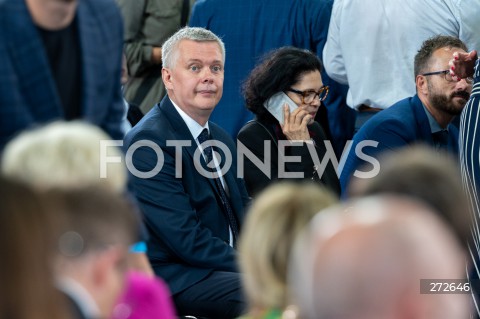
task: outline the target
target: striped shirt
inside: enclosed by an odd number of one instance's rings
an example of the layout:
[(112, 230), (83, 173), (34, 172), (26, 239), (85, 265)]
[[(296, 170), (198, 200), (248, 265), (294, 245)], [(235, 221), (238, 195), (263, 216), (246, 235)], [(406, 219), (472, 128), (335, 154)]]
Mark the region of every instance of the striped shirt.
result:
[[(469, 273), (469, 278), (475, 280), (480, 279), (480, 222), (479, 224), (480, 215), (480, 119), (480, 60), (477, 60), (475, 68), (474, 83), (471, 96), (462, 113), (460, 126), (459, 151), (462, 178), (472, 209), (472, 223), (471, 227), (472, 233), (472, 240), (469, 246), (470, 259), (472, 263)], [(473, 296), (473, 302), (480, 317), (480, 292), (477, 291)]]

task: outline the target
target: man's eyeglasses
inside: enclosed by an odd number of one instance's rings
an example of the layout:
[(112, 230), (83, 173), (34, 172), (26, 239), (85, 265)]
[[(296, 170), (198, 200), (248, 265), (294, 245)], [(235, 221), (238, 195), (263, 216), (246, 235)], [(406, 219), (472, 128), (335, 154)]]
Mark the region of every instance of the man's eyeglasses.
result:
[(329, 87), (328, 86), (324, 86), (320, 88), (319, 92), (314, 91), (310, 90), (306, 91), (294, 90), (296, 89), (289, 88), (288, 91), (295, 93), (301, 96), (302, 103), (305, 104), (309, 104), (313, 102), (316, 97), (318, 97), (320, 101), (324, 101), (327, 96), (329, 91)]
[[(431, 72), (422, 74), (420, 75), (427, 76), (440, 74), (444, 74), (445, 80), (449, 82), (459, 82), (455, 80), (454, 80), (451, 74), (450, 75), (450, 70), (443, 70), (441, 71)], [(473, 82), (473, 78), (469, 77), (468, 77), (465, 79), (468, 84), (472, 84)]]

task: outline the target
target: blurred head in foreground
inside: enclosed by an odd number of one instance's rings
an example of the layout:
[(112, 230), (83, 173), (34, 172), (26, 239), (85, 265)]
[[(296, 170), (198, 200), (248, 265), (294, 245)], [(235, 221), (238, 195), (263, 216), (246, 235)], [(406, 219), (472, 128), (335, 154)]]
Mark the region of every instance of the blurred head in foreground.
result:
[(426, 319), (430, 318), (443, 319), (460, 319), (469, 318), (469, 298), (467, 294), (422, 294), (420, 290), (420, 279), (463, 279), (465, 274), (465, 255), (457, 239), (437, 214), (421, 203), (398, 197), (381, 196), (355, 200), (325, 210), (316, 215), (309, 226), (298, 238), (292, 254), (289, 281), (293, 293), (292, 300), (298, 307), (299, 318), (308, 319), (338, 318), (345, 319), (384, 319), (388, 318), (403, 319)]
[[(137, 217), (132, 209), (131, 204), (120, 196), (101, 188), (92, 187), (88, 189), (69, 191), (50, 191), (44, 195), (49, 201), (50, 209), (60, 212), (65, 221), (65, 225), (59, 237), (58, 244), (59, 253), (55, 265), (57, 266), (56, 273), (58, 288), (79, 305), (84, 315), (89, 318), (108, 318), (124, 287), (127, 268), (127, 259), (129, 246), (133, 243), (137, 235), (138, 225)], [(82, 288), (94, 302), (90, 307), (81, 307), (83, 303), (78, 293), (78, 286)]]
[(37, 189), (44, 190), (55, 188), (79, 189), (93, 185), (100, 185), (117, 192), (123, 192), (126, 184), (126, 170), (123, 162), (109, 162), (106, 166), (105, 177), (101, 176), (103, 164), (102, 160), (115, 157), (122, 158), (122, 154), (119, 148), (110, 145), (103, 147), (104, 143), (111, 140), (109, 136), (96, 126), (83, 122), (55, 122), (45, 126), (24, 132), (8, 143), (4, 150), (2, 160), (2, 171), (5, 175), (32, 185)]
[(434, 210), (446, 223), (450, 225), (464, 245), (470, 238), (470, 228), (471, 222), (470, 207), (462, 184), (460, 170), (458, 163), (454, 158), (445, 153), (442, 157), (432, 148), (422, 145), (411, 146), (397, 152), (385, 154), (380, 160), (381, 166), (379, 174), (373, 178), (367, 179), (356, 179), (350, 186), (349, 193), (354, 196), (364, 196), (380, 194), (394, 194), (407, 196), (423, 202)]
[(57, 223), (58, 217), (45, 207), (40, 197), (24, 185), (0, 177), (0, 242), (0, 255), (2, 259), (0, 263), (0, 319), (54, 319), (67, 318), (60, 294), (54, 286), (53, 263), (53, 257), (56, 253), (56, 242), (58, 231)]
[(291, 247), (295, 237), (318, 211), (336, 203), (336, 198), (325, 189), (310, 183), (301, 184), (295, 183), (278, 183), (268, 188), (256, 198), (248, 214), (239, 246), (240, 265), (244, 275), (244, 283), (251, 310), (251, 315), (255, 318), (257, 313), (273, 309), (282, 310), (286, 304), (286, 282), (287, 268)]

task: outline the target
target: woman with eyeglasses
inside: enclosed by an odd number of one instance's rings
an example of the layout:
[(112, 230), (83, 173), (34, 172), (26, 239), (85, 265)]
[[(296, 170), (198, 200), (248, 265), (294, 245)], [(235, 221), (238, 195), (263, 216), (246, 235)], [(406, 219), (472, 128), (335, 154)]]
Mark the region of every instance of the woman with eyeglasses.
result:
[(283, 47), (268, 54), (265, 58), (250, 74), (243, 87), (246, 107), (256, 115), (255, 119), (245, 124), (236, 138), (249, 150), (238, 150), (244, 154), (243, 172), (248, 192), (253, 197), (272, 182), (285, 179), (312, 180), (325, 185), (337, 195), (340, 191), (338, 178), (330, 159), (336, 159), (332, 147), (326, 147), (324, 141), (329, 142), (323, 129), (314, 119), (323, 101), (328, 93), (328, 87), (323, 85), (320, 73), (323, 67), (317, 56), (309, 51), (291, 47)]

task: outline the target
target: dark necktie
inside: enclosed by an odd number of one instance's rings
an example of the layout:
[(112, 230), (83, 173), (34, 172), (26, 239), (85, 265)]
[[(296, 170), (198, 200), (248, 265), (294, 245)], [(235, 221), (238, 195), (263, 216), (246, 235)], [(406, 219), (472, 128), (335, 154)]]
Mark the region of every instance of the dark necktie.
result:
[[(219, 194), (221, 201), (223, 210), (226, 215), (228, 221), (233, 235), (233, 243), (235, 247), (238, 236), (238, 224), (233, 212), (233, 210), (224, 188), (219, 177), (216, 178), (212, 177), (213, 178)], [(206, 158), (207, 164), (211, 163), (213, 159), (213, 151), (211, 146), (206, 146), (203, 151)], [(198, 137), (198, 142), (201, 144), (210, 139), (209, 136), (208, 129), (205, 128)]]
[(448, 151), (448, 131), (446, 130), (441, 130), (432, 134), (433, 140), (435, 144), (436, 149), (440, 151)]

